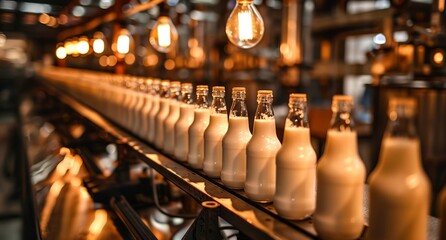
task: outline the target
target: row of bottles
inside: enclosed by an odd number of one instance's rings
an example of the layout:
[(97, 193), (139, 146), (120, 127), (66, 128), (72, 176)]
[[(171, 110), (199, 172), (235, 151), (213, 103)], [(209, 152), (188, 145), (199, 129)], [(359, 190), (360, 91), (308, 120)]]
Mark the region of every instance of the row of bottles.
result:
[[(289, 219), (303, 219), (313, 214), (314, 227), (322, 239), (353, 239), (360, 236), (364, 225), (363, 205), (364, 183), (366, 179), (365, 167), (358, 153), (357, 136), (352, 115), (353, 103), (351, 96), (337, 95), (333, 97), (332, 106), (333, 117), (327, 135), (324, 153), (318, 161), (311, 145), (306, 94), (291, 94), (289, 98), (289, 111), (285, 124), (283, 144), (277, 139), (273, 107), (273, 92), (269, 90), (258, 90), (257, 104), (252, 135), (249, 129), (248, 113), (245, 100), (247, 91), (242, 87), (232, 88), (232, 103), (228, 113), (225, 101), (225, 87), (217, 86), (212, 87), (212, 101), (209, 106), (207, 85), (197, 85), (194, 103), (192, 84), (188, 83), (136, 79), (132, 81), (111, 80), (95, 87), (79, 82), (76, 89), (70, 88), (74, 95), (84, 100), (96, 109), (179, 161), (188, 163), (192, 168), (201, 169), (211, 178), (220, 178), (226, 187), (244, 190), (248, 198), (258, 202), (272, 202), (279, 215)], [(414, 99), (397, 98), (389, 100), (389, 122), (382, 143), (380, 158), (377, 166), (368, 179), (370, 198), (368, 239), (426, 239), (430, 192), (430, 185), (421, 165), (420, 144), (413, 124), (416, 106)], [(74, 84), (60, 81), (67, 85)]]

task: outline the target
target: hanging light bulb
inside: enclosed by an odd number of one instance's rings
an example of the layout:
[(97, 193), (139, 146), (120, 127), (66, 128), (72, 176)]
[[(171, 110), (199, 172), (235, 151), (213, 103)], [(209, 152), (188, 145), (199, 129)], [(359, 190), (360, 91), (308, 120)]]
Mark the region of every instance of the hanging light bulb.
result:
[(168, 16), (168, 6), (164, 2), (161, 6), (161, 10), (160, 15), (156, 23), (153, 27), (150, 33), (149, 40), (150, 44), (158, 51), (161, 52), (166, 53), (172, 50), (176, 45), (178, 37), (178, 33), (170, 18)]
[(115, 39), (113, 42), (112, 49), (115, 53), (115, 54), (119, 59), (123, 59), (127, 53), (129, 53), (132, 47), (133, 41), (133, 39), (128, 30), (124, 28), (123, 28), (115, 35)]
[(65, 59), (67, 55), (67, 52), (64, 46), (63, 45), (59, 45), (56, 50), (56, 54), (55, 52), (57, 58), (60, 59)]
[(234, 44), (242, 48), (249, 48), (253, 47), (260, 42), (263, 36), (264, 32), (264, 25), (263, 20), (260, 14), (254, 5), (252, 0), (237, 0), (236, 5), (229, 17), (226, 24), (226, 34), (229, 40)]
[(104, 35), (102, 32), (96, 32), (93, 37), (93, 50), (96, 54), (100, 54), (104, 52), (105, 48)]
[(83, 36), (79, 38), (79, 41), (77, 45), (77, 52), (80, 54), (86, 54), (90, 51), (90, 47), (89, 42), (87, 37)]

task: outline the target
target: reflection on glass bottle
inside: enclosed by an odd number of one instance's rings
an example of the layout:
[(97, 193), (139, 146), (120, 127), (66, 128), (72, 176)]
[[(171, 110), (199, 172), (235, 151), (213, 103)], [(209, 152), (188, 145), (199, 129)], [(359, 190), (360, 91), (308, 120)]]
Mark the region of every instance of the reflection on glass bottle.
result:
[(247, 107), (245, 102), (246, 96), (246, 89), (243, 87), (234, 87), (232, 90), (232, 103), (229, 115), (229, 123), (228, 130), (223, 139), (223, 153), (221, 179), (224, 185), (228, 186), (230, 188), (239, 189), (243, 189), (245, 183), (246, 173), (246, 147), (252, 135), (249, 128), (249, 124)]
[(213, 99), (211, 105), (210, 112), (210, 120), (209, 125), (206, 129), (204, 135), (204, 156), (203, 169), (206, 174), (211, 177), (215, 178), (219, 178), (221, 174), (222, 164), (222, 140), (227, 131), (228, 127), (228, 121), (227, 110), (225, 100), (225, 87), (221, 86), (214, 86), (212, 89), (212, 95)]
[(210, 112), (208, 100), (208, 86), (204, 85), (198, 85), (196, 89), (196, 100), (194, 112), (194, 120), (192, 124), (189, 129), (189, 140), (188, 163), (194, 168), (198, 169), (202, 169), (203, 165), (204, 155), (204, 133), (209, 124), (210, 116)]
[(388, 113), (388, 124), (382, 140), (379, 160), (375, 169), (370, 175), (369, 180), (370, 202), (370, 209), (369, 228), (367, 233), (368, 239), (427, 239), (427, 220), (429, 212), (430, 202), (430, 183), (422, 167), (420, 147), (420, 141), (416, 131), (414, 122), (416, 103), (414, 98), (391, 98), (389, 102)]
[(353, 117), (352, 113), (353, 109), (353, 100), (351, 96), (339, 95), (334, 95), (332, 102), (332, 106), (333, 116), (331, 120), (331, 125), (327, 133), (327, 138), (324, 152), (318, 163), (317, 170), (317, 189), (316, 208), (313, 218), (315, 228), (319, 236), (323, 239), (355, 239), (360, 236), (364, 225), (363, 206), (363, 197), (365, 174), (365, 167), (358, 153), (357, 140), (357, 135), (354, 125)]
[(182, 161), (187, 161), (187, 159), (189, 148), (189, 137), (188, 133), (190, 126), (194, 120), (194, 108), (192, 95), (193, 91), (193, 87), (192, 84), (186, 83), (182, 85), (181, 94), (182, 101), (180, 105), (180, 115), (178, 120), (175, 125), (175, 138), (174, 155), (177, 160)]
[(165, 152), (169, 154), (173, 154), (175, 143), (175, 136), (174, 127), (179, 118), (180, 110), (181, 90), (181, 86), (180, 82), (175, 81), (171, 83), (170, 88), (169, 114), (166, 118), (164, 122), (164, 141), (163, 148)]
[(289, 101), (289, 112), (285, 124), (283, 144), (276, 157), (277, 170), (276, 177), (276, 190), (274, 200), (274, 205), (279, 215), (289, 219), (303, 219), (312, 214), (315, 208), (316, 200), (316, 154), (311, 144), (309, 127), (307, 113), (307, 100), (305, 94), (290, 94)]
[(253, 134), (247, 146), (247, 167), (245, 187), (245, 191), (248, 197), (253, 200), (259, 202), (271, 202), (273, 199), (275, 191), (276, 169), (275, 159), (277, 152), (280, 148), (281, 144), (276, 135), (276, 127), (273, 109), (272, 107), (273, 99), (273, 92), (270, 90), (259, 90), (257, 96), (257, 108), (255, 117)]

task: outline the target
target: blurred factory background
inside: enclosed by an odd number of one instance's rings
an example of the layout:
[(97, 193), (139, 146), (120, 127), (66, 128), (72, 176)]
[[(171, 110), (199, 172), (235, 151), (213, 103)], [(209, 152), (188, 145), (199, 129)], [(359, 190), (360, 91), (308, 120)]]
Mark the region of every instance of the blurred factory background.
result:
[[(261, 89), (274, 89), (276, 112), (281, 125), (287, 112), (286, 103), (290, 92), (306, 92), (309, 98), (310, 124), (315, 148), (321, 153), (331, 114), (329, 107), (332, 95), (343, 93), (354, 97), (361, 156), (370, 172), (376, 164), (382, 135), (385, 127), (388, 96), (415, 96), (418, 101), (417, 127), (421, 139), (423, 163), (433, 186), (433, 202), (446, 180), (446, 17), (445, 0), (253, 0), (264, 21), (264, 36), (255, 47), (247, 49), (240, 48), (230, 43), (224, 31), (227, 19), (236, 4), (235, 0), (167, 0), (164, 7), (161, 0), (0, 0), (0, 128), (1, 137), (0, 165), (5, 181), (1, 180), (0, 185), (4, 185), (0, 202), (0, 227), (9, 229), (6, 220), (20, 219), (20, 208), (15, 202), (19, 197), (13, 171), (18, 171), (11, 161), (21, 151), (10, 151), (17, 141), (13, 129), (20, 127), (15, 119), (18, 98), (35, 72), (48, 65), (182, 81), (197, 84), (223, 85), (229, 88), (242, 85), (247, 88), (247, 102), (251, 118), (255, 111), (256, 90)], [(159, 52), (149, 44), (150, 33), (160, 14), (166, 11), (178, 33), (178, 41), (174, 49), (166, 53)], [(115, 42), (122, 29), (127, 29), (130, 43), (128, 51), (123, 58), (118, 57)], [(102, 40), (102, 51), (94, 49), (94, 41)], [(13, 239), (14, 236), (0, 235), (0, 239)], [(81, 47), (86, 41), (87, 49)]]

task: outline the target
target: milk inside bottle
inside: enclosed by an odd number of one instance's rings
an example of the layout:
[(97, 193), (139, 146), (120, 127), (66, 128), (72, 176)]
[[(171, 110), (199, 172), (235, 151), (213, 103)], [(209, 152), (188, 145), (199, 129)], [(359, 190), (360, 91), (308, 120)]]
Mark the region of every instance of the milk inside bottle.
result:
[(197, 98), (194, 111), (194, 120), (192, 124), (189, 129), (189, 141), (188, 162), (193, 168), (200, 169), (203, 167), (204, 153), (204, 133), (209, 124), (210, 117), (210, 113), (208, 99), (208, 86), (204, 85), (198, 85), (196, 89), (196, 98)]
[(232, 103), (229, 115), (229, 123), (228, 130), (223, 139), (223, 146), (221, 179), (224, 185), (234, 189), (243, 189), (245, 183), (246, 173), (246, 147), (252, 135), (249, 128), (248, 112), (245, 101), (246, 97), (246, 89), (243, 87), (234, 87), (232, 90)]
[(193, 96), (192, 98), (193, 89), (192, 84), (182, 85), (181, 95), (182, 93), (182, 101), (180, 105), (180, 115), (178, 120), (175, 125), (175, 138), (174, 155), (177, 160), (182, 161), (187, 161), (187, 158), (189, 150), (189, 136), (188, 132), (190, 127), (194, 120), (194, 111), (195, 107), (193, 103)]
[(138, 82), (138, 99), (136, 104), (135, 104), (133, 125), (132, 132), (136, 134), (141, 130), (142, 126), (142, 111), (146, 101), (145, 99), (146, 91), (145, 79), (139, 77)]
[(365, 168), (363, 163), (359, 156), (357, 144), (357, 134), (354, 128), (354, 122), (352, 113), (353, 107), (353, 100), (351, 96), (341, 95), (334, 95), (332, 103), (332, 107), (333, 115), (327, 135), (326, 146), (323, 154), (318, 163), (317, 170), (317, 187), (316, 208), (313, 218), (314, 226), (319, 236), (323, 239), (355, 239), (359, 237), (362, 231), (364, 223), (363, 208), (363, 201), (365, 173)]
[(204, 156), (203, 169), (206, 174), (211, 177), (215, 178), (219, 178), (221, 174), (222, 164), (222, 140), (227, 131), (228, 127), (228, 120), (226, 104), (224, 99), (225, 95), (225, 88), (222, 86), (214, 86), (212, 89), (212, 96), (213, 98), (210, 109), (211, 112), (209, 125), (205, 131), (204, 136)]
[(275, 159), (277, 152), (280, 148), (281, 144), (276, 135), (276, 128), (274, 114), (272, 106), (273, 100), (273, 92), (269, 90), (259, 90), (257, 96), (257, 108), (254, 123), (254, 128), (252, 137), (247, 145), (247, 167), (245, 187), (244, 190), (247, 195), (251, 200), (259, 202), (271, 202), (273, 199), (275, 191), (276, 167)]
[(168, 115), (170, 110), (169, 106), (170, 98), (170, 81), (166, 80), (165, 80), (161, 82), (160, 103), (160, 108), (158, 112), (156, 117), (155, 136), (155, 146), (160, 149), (163, 149), (164, 137), (164, 133), (165, 131), (164, 126), (164, 122)]
[(370, 204), (369, 213), (369, 228), (367, 232), (368, 239), (405, 239), (410, 240), (421, 239), (427, 239), (427, 225), (430, 203), (430, 192), (431, 186), (422, 166), (420, 146), (420, 141), (416, 133), (414, 120), (416, 105), (415, 99), (411, 98), (391, 98), (389, 102), (388, 113), (389, 118), (387, 127), (382, 140), (379, 160), (376, 167), (369, 177)]
[(164, 141), (163, 148), (166, 153), (171, 154), (174, 152), (175, 138), (174, 126), (178, 120), (180, 111), (181, 87), (180, 82), (171, 82), (170, 89), (169, 114), (166, 118), (164, 122)]
[(284, 137), (282, 146), (276, 156), (276, 166), (277, 170), (276, 177), (276, 190), (274, 198), (274, 206), (278, 213), (282, 216), (289, 219), (304, 219), (311, 215), (314, 211), (316, 203), (316, 154), (311, 144), (309, 127), (307, 115), (307, 102), (305, 94), (290, 94), (288, 105), (290, 109), (287, 117), (285, 123)]
[(160, 89), (160, 85), (161, 81), (157, 79), (153, 81), (152, 86), (152, 106), (150, 111), (148, 120), (149, 124), (148, 133), (148, 141), (149, 143), (153, 143), (155, 139), (156, 127), (156, 117), (158, 112), (160, 108), (160, 96), (159, 96), (161, 88)]
[(141, 138), (145, 138), (148, 136), (149, 122), (149, 115), (152, 105), (152, 97), (151, 93), (152, 87), (152, 79), (147, 79), (145, 82), (146, 87), (145, 96), (144, 94), (145, 102), (142, 110), (141, 117), (141, 129), (137, 131), (137, 133)]

